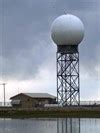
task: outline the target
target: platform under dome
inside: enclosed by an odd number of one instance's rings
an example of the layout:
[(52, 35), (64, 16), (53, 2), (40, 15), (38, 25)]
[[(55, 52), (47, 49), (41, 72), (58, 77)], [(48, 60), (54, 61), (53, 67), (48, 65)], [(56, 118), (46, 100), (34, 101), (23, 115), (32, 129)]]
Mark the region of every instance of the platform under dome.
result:
[(53, 23), (52, 22), (51, 31), (51, 36), (54, 42), (58, 45), (78, 45), (82, 40), (84, 36), (84, 26), (81, 20), (77, 17), (73, 15), (67, 14), (65, 15), (63, 15), (55, 19)]

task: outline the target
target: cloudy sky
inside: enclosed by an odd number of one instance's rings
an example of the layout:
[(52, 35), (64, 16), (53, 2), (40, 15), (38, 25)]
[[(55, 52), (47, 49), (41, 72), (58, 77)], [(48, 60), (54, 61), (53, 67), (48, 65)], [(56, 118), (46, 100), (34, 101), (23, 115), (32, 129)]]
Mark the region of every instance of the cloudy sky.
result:
[[(79, 17), (83, 21), (85, 28), (85, 36), (83, 42), (79, 45), (80, 55), (80, 80), (81, 84), (80, 88), (81, 92), (81, 99), (88, 100), (100, 100), (100, 0), (0, 0), (0, 82), (7, 82), (6, 89), (6, 101), (12, 96), (21, 92), (48, 92), (52, 94), (56, 95), (56, 46), (51, 39), (50, 34), (50, 28), (52, 23), (55, 18), (63, 14), (67, 13), (75, 15)], [(3, 88), (4, 87), (0, 86), (0, 101), (4, 100), (3, 99)]]

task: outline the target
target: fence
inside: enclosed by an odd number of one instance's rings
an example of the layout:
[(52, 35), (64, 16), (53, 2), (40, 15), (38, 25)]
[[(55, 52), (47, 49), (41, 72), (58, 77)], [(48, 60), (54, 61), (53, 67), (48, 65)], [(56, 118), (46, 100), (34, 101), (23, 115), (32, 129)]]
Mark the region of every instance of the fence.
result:
[[(100, 105), (100, 101), (80, 101), (80, 105)], [(12, 107), (11, 102), (5, 102), (5, 106), (7, 107), (11, 107), (11, 105)], [(3, 107), (4, 106), (4, 102), (0, 102), (0, 107)], [(49, 106), (50, 106), (50, 105), (49, 104)], [(52, 106), (53, 106), (53, 105), (52, 104)]]
[[(12, 107), (11, 102), (5, 102), (5, 106), (7, 107), (11, 107), (11, 105)], [(0, 102), (0, 107), (3, 107), (4, 106), (4, 102)]]

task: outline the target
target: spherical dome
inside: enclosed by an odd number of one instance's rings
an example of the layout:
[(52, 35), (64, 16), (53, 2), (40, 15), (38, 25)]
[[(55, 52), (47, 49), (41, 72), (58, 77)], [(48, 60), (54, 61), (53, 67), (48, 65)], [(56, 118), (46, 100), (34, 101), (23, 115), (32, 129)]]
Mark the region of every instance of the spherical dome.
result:
[(67, 14), (65, 15), (63, 15), (55, 19), (53, 23), (52, 22), (51, 31), (51, 36), (54, 42), (58, 45), (78, 45), (82, 40), (84, 36), (84, 26), (81, 20), (77, 17), (73, 15)]

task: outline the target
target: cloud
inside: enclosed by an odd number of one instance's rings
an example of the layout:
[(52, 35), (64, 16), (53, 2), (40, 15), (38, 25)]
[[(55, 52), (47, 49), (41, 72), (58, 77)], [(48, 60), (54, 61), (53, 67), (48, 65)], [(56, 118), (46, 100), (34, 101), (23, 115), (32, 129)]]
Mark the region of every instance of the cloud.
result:
[[(32, 2), (32, 6), (30, 9), (30, 2), (24, 1), (25, 2), (19, 1), (14, 1), (16, 2), (11, 1), (7, 2), (4, 1), (3, 6), (2, 5), (3, 10), (2, 19), (3, 19), (1, 24), (0, 27), (2, 27), (2, 32), (1, 30), (2, 37), (1, 47), (2, 49), (0, 53), (1, 53), (1, 57), (2, 63), (1, 65), (3, 69), (1, 70), (2, 72), (2, 76), (10, 78), (22, 78), (22, 79), (26, 77), (29, 78), (29, 75), (34, 77), (38, 70), (38, 69), (48, 56), (48, 49), (50, 50), (52, 47), (52, 45), (50, 49), (50, 41), (48, 33), (49, 29), (48, 27), (48, 30), (46, 29), (48, 24), (48, 16), (41, 14), (41, 9), (43, 12), (44, 8), (44, 4), (40, 2), (42, 5), (39, 4), (39, 2)], [(39, 10), (37, 8), (37, 6), (39, 6)]]
[[(60, 15), (66, 13), (70, 13), (80, 17), (83, 22), (85, 26), (85, 37), (83, 41), (80, 45), (80, 71), (84, 70), (86, 74), (87, 72), (88, 77), (93, 77), (96, 79), (100, 77), (98, 68), (100, 68), (100, 41), (99, 37), (100, 33), (100, 25), (99, 27), (100, 19), (100, 0), (75, 0), (77, 1), (69, 0), (32, 0), (4, 0), (0, 2), (0, 57), (0, 79), (3, 80), (10, 81), (16, 80), (20, 81), (33, 80), (42, 72), (40, 71), (45, 71), (44, 68), (51, 72), (51, 77), (55, 69), (51, 68), (51, 66), (55, 68), (56, 58), (56, 45), (54, 45), (50, 37), (50, 27), (54, 19)], [(94, 85), (98, 82), (95, 79)], [(43, 79), (38, 79), (40, 83)], [(87, 85), (87, 89), (92, 87)], [(82, 73), (84, 78), (86, 76)], [(84, 87), (85, 82), (83, 82)], [(56, 82), (56, 80), (53, 81)], [(44, 66), (45, 63), (45, 68)], [(49, 87), (49, 82), (48, 85)]]

